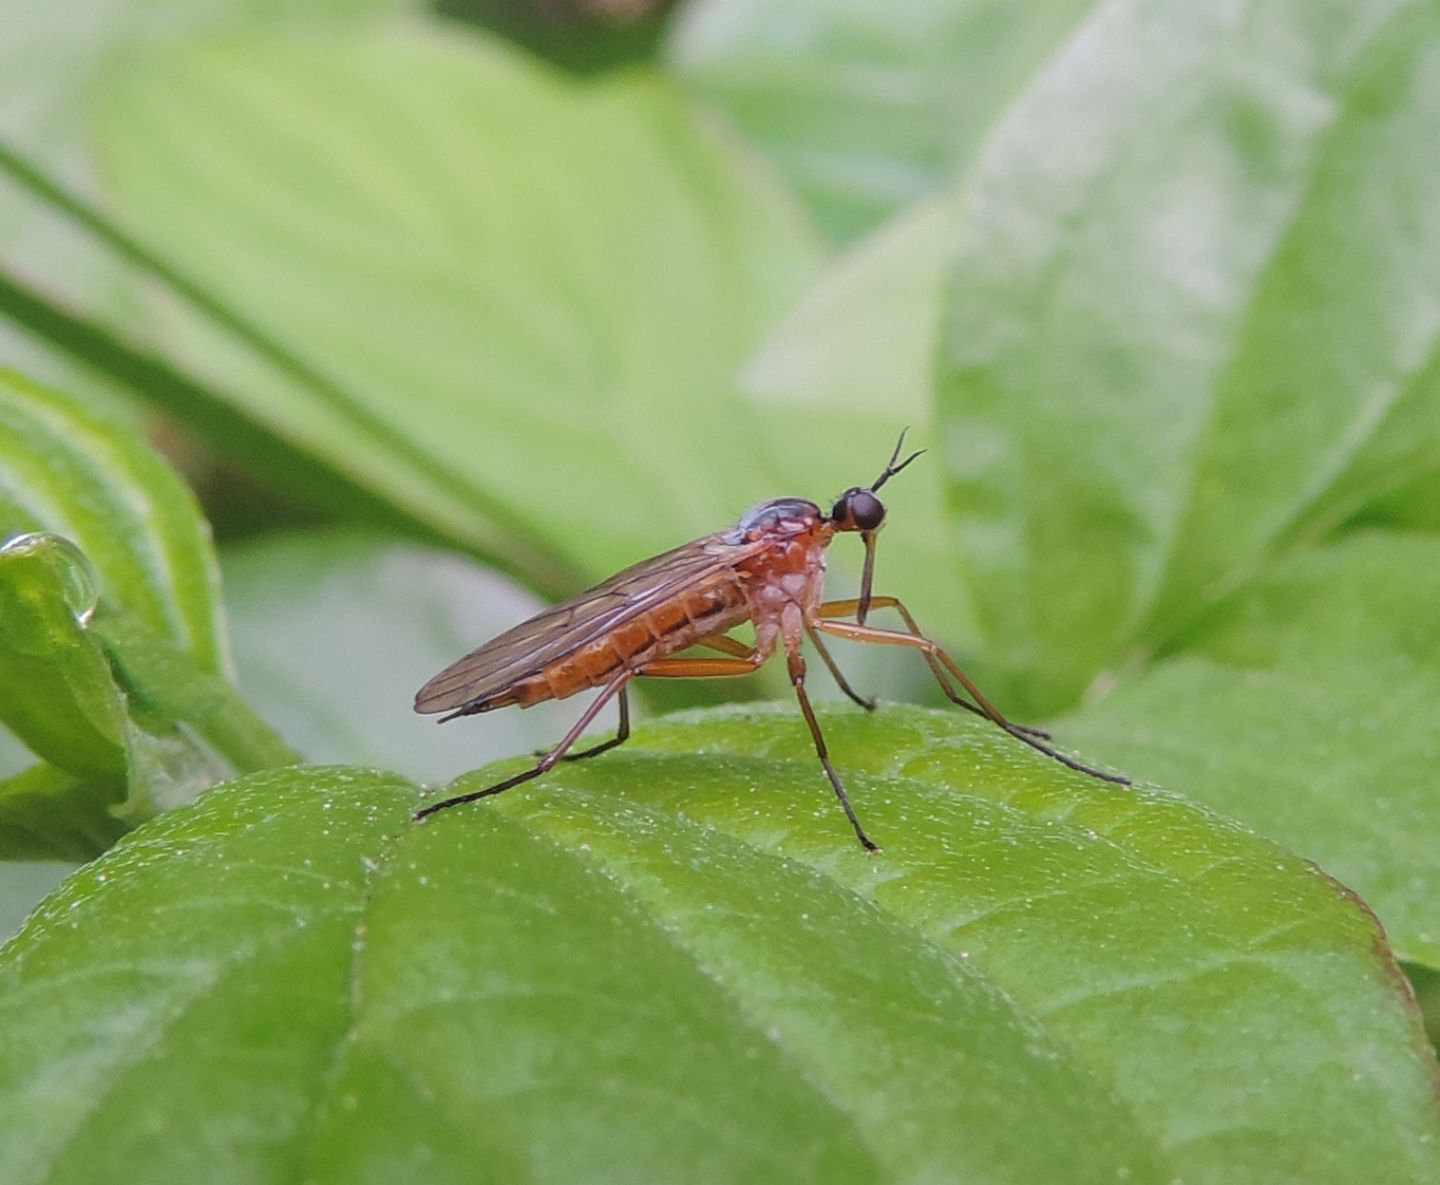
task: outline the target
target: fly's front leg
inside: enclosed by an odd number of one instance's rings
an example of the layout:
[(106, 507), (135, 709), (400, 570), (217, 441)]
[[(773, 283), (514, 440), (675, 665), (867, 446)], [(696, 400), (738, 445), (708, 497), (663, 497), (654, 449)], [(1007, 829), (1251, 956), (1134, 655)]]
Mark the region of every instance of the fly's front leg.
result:
[(1011, 724), (991, 705), (960, 667), (936, 642), (922, 636), (847, 622), (820, 619), (815, 626), (824, 632), (862, 642), (903, 646), (923, 651), (927, 656), (944, 665), (975, 699), (985, 715), (1009, 734), (1070, 768), (1108, 782), (1130, 785), (1130, 780), (1124, 776), (1103, 772), (1076, 761), (1050, 747), (1032, 733)]
[(811, 734), (818, 757), (835, 793), (861, 844), (868, 852), (880, 851), (879, 847), (866, 834), (858, 819), (838, 774), (829, 760), (828, 749), (804, 686), (806, 668), (803, 656), (793, 650), (786, 654), (790, 678)]
[[(946, 696), (953, 702), (971, 712), (990, 719), (1011, 732), (1024, 734), (1042, 740), (1050, 740), (1050, 734), (1043, 730), (1006, 721), (992, 706), (983, 703), (978, 691), (971, 690), (979, 703), (972, 703), (956, 691), (939, 659), (927, 651), (926, 661)], [(921, 639), (925, 637), (912, 615), (898, 598), (887, 596), (871, 597), (868, 608), (875, 609), (892, 608), (900, 615), (910, 635)], [(823, 620), (850, 617), (857, 614), (860, 604), (858, 598), (828, 602), (820, 606), (819, 615)], [(973, 689), (973, 685), (966, 679), (966, 686)]]

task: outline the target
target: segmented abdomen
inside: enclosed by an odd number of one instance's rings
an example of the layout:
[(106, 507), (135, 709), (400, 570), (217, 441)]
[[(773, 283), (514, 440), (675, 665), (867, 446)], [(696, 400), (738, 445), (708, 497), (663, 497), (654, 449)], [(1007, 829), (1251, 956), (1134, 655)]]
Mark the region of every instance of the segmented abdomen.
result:
[(646, 663), (682, 651), (705, 637), (726, 631), (750, 618), (750, 606), (740, 579), (734, 571), (725, 570), (620, 624), (606, 634), (529, 675), (521, 677), (472, 710), (485, 711), (516, 704), (525, 707), (552, 699), (560, 699), (609, 682), (622, 668), (634, 669)]

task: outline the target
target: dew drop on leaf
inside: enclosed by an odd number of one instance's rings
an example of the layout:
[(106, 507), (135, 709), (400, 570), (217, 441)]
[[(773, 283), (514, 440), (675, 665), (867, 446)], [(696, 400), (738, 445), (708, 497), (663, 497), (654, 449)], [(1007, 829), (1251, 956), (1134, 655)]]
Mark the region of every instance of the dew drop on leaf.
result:
[(0, 546), (0, 555), (46, 556), (61, 578), (63, 595), (67, 605), (81, 626), (88, 624), (98, 605), (98, 581), (89, 560), (78, 546), (65, 537), (50, 532), (32, 532), (16, 536)]

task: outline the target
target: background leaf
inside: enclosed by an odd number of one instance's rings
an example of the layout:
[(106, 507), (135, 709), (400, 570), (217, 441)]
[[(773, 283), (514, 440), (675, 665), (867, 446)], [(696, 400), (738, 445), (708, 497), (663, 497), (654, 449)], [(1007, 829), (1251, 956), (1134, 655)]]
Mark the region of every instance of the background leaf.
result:
[[(111, 811), (121, 795), (123, 782), (119, 777), (78, 777), (52, 765), (38, 763), (20, 774), (0, 781), (0, 860), (28, 862), (81, 862), (105, 851), (127, 828)], [(0, 905), (0, 921), (11, 923), (0, 934), (6, 937), (20, 918)], [(29, 882), (22, 879), (16, 886), (22, 895), (15, 909), (32, 904), (41, 894), (25, 900)], [(47, 892), (60, 878), (46, 878), (40, 874)]]
[(85, 623), (95, 608), (95, 589), (86, 558), (67, 540), (50, 534), (34, 533), (17, 537), (0, 549), (0, 719), (33, 753), (81, 776), (120, 779), (124, 770), (125, 707), (102, 651), (87, 636)]
[(216, 567), (208, 531), (192, 494), (169, 466), (127, 425), (99, 416), (57, 392), (37, 386), (10, 372), (0, 372), (0, 542), (20, 533), (49, 530), (78, 546), (95, 570), (101, 594), (111, 608), (131, 614), (147, 628), (190, 653), (202, 670), (224, 675), (227, 664)]
[(188, 491), (169, 467), (126, 429), (58, 395), (9, 376), (0, 381), (0, 475), (0, 537), (23, 531), (0, 547), (0, 716), (9, 732), (44, 762), (0, 782), (0, 859), (81, 859), (98, 853), (123, 829), (117, 814), (140, 819), (239, 773), (296, 759), (243, 704), (220, 672), (228, 667), (220, 618), (217, 575), (208, 532)]
[[(861, 809), (889, 846), (879, 858), (861, 853), (827, 790), (793, 712), (717, 712), (647, 731), (640, 751), (568, 768), (545, 785), (411, 827), (415, 789), (392, 776), (341, 768), (267, 771), (159, 819), (74, 876), (0, 955), (0, 995), (18, 1038), (0, 1051), (6, 1125), (0, 1155), (7, 1182), (108, 1180), (117, 1158), (147, 1165), (148, 1181), (390, 1180), (424, 1166), (429, 1181), (474, 1181), (476, 1170), (537, 1180), (734, 1180), (739, 1172), (787, 1180), (917, 1180), (966, 1174), (993, 1181), (1211, 1179), (1349, 1181), (1369, 1171), (1397, 1181), (1427, 1181), (1426, 1147), (1440, 1129), (1423, 1040), (1368, 915), (1304, 862), (1171, 798), (1102, 786), (1018, 747), (982, 723), (913, 710), (825, 712)], [(136, 928), (144, 928), (146, 960), (135, 963)], [(178, 1121), (192, 1138), (162, 1137)]]
[[(35, 904), (48, 894), (73, 867), (75, 862), (50, 861), (12, 862), (0, 861), (0, 944), (18, 928)], [(8, 780), (28, 769), (33, 764), (33, 757), (8, 731), (0, 726), (0, 780)]]
[(1176, 657), (1065, 723), (1065, 733), (1135, 773), (1221, 810), (1319, 863), (1360, 893), (1381, 914), (1395, 948), (1405, 958), (1440, 966), (1440, 888), (1433, 856), (1440, 842), (1440, 806), (1433, 781), (1440, 751), (1432, 710), (1440, 698), (1440, 632), (1433, 607), (1440, 603), (1440, 539), (1369, 533), (1293, 559), (1274, 569), (1215, 614)]
[[(213, 377), (277, 433), (339, 463), (455, 539), (482, 546), (536, 583), (556, 590), (566, 579), (536, 553), (538, 537), (593, 578), (715, 526), (765, 493), (763, 454), (732, 397), (732, 374), (764, 326), (812, 274), (818, 251), (795, 211), (740, 150), (695, 120), (659, 80), (637, 77), (580, 86), (554, 77), (482, 41), (356, 37), (318, 43), (245, 41), (162, 56), (116, 79), (100, 132), (112, 195), (144, 236), (271, 342), (302, 362), (310, 382), (274, 372), (190, 310), (161, 301), (161, 335), (203, 377)], [(706, 448), (693, 447), (697, 413), (706, 423)], [(578, 501), (577, 488), (605, 493)]]
[(194, 668), (188, 656), (134, 625), (129, 618), (101, 616), (94, 631), (105, 650), (118, 683), (124, 690), (131, 720), (127, 741), (131, 780), (131, 811), (141, 818), (189, 799), (203, 788), (241, 773), (295, 763), (299, 756), (279, 739), (225, 680)]
[[(158, 45), (250, 27), (324, 28), (365, 22), (415, 5), (388, 0), (326, 0), (298, 5), (275, 4), (267, 0), (214, 0), (199, 6), (184, 0), (73, 0), (61, 14), (46, 0), (7, 0), (0, 52), (0, 149), (12, 150), (31, 166), (42, 168), (79, 194), (94, 195), (94, 172), (87, 145), (87, 123), (101, 78), (119, 63)], [(10, 274), (43, 277), (47, 291), (63, 290), (70, 303), (93, 315), (116, 313), (117, 263), (87, 235), (65, 222), (6, 173), (6, 152), (0, 151), (0, 260)], [(107, 378), (92, 371), (82, 374), (0, 321), (0, 354), (8, 363), (81, 392), (88, 402), (102, 402), (122, 414), (125, 405), (111, 397)]]
[(1060, 0), (1019, 6), (987, 0), (906, 0), (881, 6), (858, 0), (801, 0), (779, 7), (754, 0), (704, 0), (683, 7), (672, 31), (668, 60), (693, 89), (721, 105), (804, 197), (821, 225), (838, 241), (849, 241), (917, 198), (928, 195), (969, 164), (986, 131), (1034, 71), (1093, 6), (1086, 0)]
[(1432, 7), (1380, 1), (1361, 4), (1282, 4), (1264, 12), (1130, 3), (1103, 6), (1029, 87), (990, 142), (968, 187), (944, 333), (941, 399), (960, 541), (986, 633), (1014, 673), (1012, 695), (1046, 711), (1074, 702), (1099, 673), (1135, 661), (1248, 576), (1284, 541), (1321, 530), (1390, 482), (1382, 470), (1397, 456), (1435, 459), (1434, 347), (1440, 324), (1440, 174), (1413, 151), (1440, 129), (1440, 21)]

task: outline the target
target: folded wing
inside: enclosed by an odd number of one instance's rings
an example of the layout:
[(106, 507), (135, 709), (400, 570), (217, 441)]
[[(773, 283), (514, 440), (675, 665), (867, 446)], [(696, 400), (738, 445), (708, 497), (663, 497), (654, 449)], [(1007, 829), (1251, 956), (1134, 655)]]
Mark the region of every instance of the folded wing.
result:
[(427, 714), (457, 709), (490, 696), (592, 642), (635, 617), (753, 553), (765, 544), (727, 544), (724, 533), (703, 537), (628, 568), (596, 586), (504, 632), (452, 664), (425, 684), (416, 695), (415, 711)]

